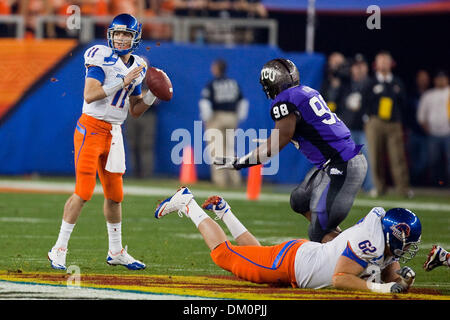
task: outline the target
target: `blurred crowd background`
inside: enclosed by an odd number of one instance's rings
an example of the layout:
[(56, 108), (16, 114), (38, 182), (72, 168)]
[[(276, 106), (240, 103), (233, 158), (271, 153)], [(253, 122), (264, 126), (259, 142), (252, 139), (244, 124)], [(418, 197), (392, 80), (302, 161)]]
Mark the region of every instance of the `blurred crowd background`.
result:
[[(50, 15), (69, 15), (73, 13), (69, 6), (77, 5), (80, 9), (81, 15), (85, 17), (96, 17), (113, 16), (123, 13), (129, 13), (140, 19), (159, 17), (194, 17), (235, 18), (265, 18), (268, 14), (266, 9), (260, 0), (234, 0), (230, 1), (216, 0), (69, 0), (0, 0), (0, 14), (19, 14), (25, 17), (26, 29), (26, 38), (33, 38), (36, 31), (36, 17)], [(142, 36), (146, 39), (171, 40), (173, 36), (172, 30), (168, 24), (160, 23), (145, 23)], [(49, 38), (74, 37), (73, 33), (67, 29), (64, 22), (60, 23), (48, 22), (45, 28), (45, 36)], [(234, 32), (233, 41), (250, 43), (254, 40), (249, 32), (241, 34)], [(98, 24), (96, 31), (96, 37), (104, 37), (107, 24)], [(209, 30), (210, 42), (214, 41), (214, 33), (221, 33), (225, 30)], [(216, 38), (221, 35), (216, 34)]]

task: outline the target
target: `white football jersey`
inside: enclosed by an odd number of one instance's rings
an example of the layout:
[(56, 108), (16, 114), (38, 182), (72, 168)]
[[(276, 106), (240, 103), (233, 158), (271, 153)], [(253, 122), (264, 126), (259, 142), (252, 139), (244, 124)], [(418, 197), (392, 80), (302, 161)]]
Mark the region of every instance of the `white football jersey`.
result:
[(331, 241), (324, 244), (310, 241), (302, 245), (297, 251), (295, 261), (295, 272), (297, 284), (300, 288), (320, 288), (327, 287), (332, 285), (332, 278), (338, 258), (343, 254), (358, 263), (366, 269), (372, 265), (376, 265), (382, 270), (396, 260), (392, 257), (384, 257), (385, 241), (381, 221), (385, 214), (385, 210), (380, 207), (375, 207), (362, 219), (355, 225), (345, 230), (341, 234)]
[(94, 45), (85, 51), (84, 58), (87, 73), (87, 66), (94, 65), (101, 68), (106, 76), (102, 85), (107, 85), (119, 78), (123, 78), (133, 69), (144, 64), (144, 68), (140, 75), (127, 87), (119, 90), (103, 99), (88, 103), (84, 101), (82, 112), (95, 118), (101, 120), (114, 124), (122, 124), (127, 117), (129, 106), (129, 97), (136, 87), (144, 80), (147, 69), (146, 62), (140, 57), (136, 55), (132, 55), (134, 60), (131, 66), (127, 67), (113, 50), (109, 47), (102, 45)]

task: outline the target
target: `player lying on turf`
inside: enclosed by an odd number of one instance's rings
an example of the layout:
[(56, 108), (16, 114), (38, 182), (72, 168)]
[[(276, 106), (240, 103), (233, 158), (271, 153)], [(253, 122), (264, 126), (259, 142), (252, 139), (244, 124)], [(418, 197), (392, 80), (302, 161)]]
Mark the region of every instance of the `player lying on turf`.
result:
[[(330, 286), (341, 289), (366, 290), (381, 293), (395, 293), (406, 292), (414, 282), (415, 272), (407, 266), (400, 267), (399, 260), (408, 261), (417, 253), (421, 235), (421, 224), (418, 217), (407, 209), (397, 208), (386, 211), (380, 207), (374, 208), (354, 226), (342, 232), (333, 240), (324, 244), (303, 239), (295, 239), (272, 246), (261, 246), (258, 241), (233, 214), (230, 207), (223, 198), (216, 196), (211, 197), (204, 202), (203, 208), (211, 210), (224, 222), (238, 245), (231, 244), (222, 228), (199, 206), (188, 188), (183, 187), (172, 196), (159, 204), (155, 212), (155, 217), (159, 219), (172, 212), (177, 212), (180, 216), (184, 215), (191, 219), (198, 229), (211, 252), (211, 258), (220, 267), (247, 281), (280, 285), (291, 285), (295, 287), (317, 289)], [(377, 265), (381, 271), (378, 282), (362, 279), (365, 270)]]
[(423, 267), (425, 271), (430, 271), (440, 266), (445, 266), (450, 267), (450, 253), (439, 245), (433, 245), (431, 250), (430, 250), (428, 254), (427, 259), (424, 264)]

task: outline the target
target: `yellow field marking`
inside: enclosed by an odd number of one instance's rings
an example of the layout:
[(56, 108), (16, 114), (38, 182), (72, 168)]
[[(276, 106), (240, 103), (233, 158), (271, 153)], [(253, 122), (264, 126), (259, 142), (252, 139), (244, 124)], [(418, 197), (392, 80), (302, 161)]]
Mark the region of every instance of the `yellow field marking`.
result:
[[(395, 295), (387, 294), (378, 294), (370, 292), (357, 292), (326, 289), (317, 290), (286, 288), (276, 288), (252, 283), (231, 278), (203, 276), (178, 276), (156, 275), (116, 275), (94, 274), (82, 274), (80, 284), (82, 288), (105, 289), (128, 291), (141, 293), (173, 295), (191, 297), (201, 297), (217, 299), (262, 300), (337, 300), (341, 299), (350, 300), (450, 300), (450, 295), (441, 295), (412, 293)], [(69, 275), (63, 273), (47, 272), (9, 272), (0, 270), (0, 280), (23, 283), (66, 286)]]

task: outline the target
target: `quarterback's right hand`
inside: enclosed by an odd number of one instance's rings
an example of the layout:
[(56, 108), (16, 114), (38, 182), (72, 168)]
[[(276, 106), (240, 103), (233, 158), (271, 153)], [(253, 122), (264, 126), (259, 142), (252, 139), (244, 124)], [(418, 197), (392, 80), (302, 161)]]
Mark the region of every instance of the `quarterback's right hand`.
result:
[(124, 82), (124, 87), (128, 86), (134, 79), (138, 78), (144, 67), (143, 65), (140, 66), (133, 69), (125, 76), (123, 80)]

